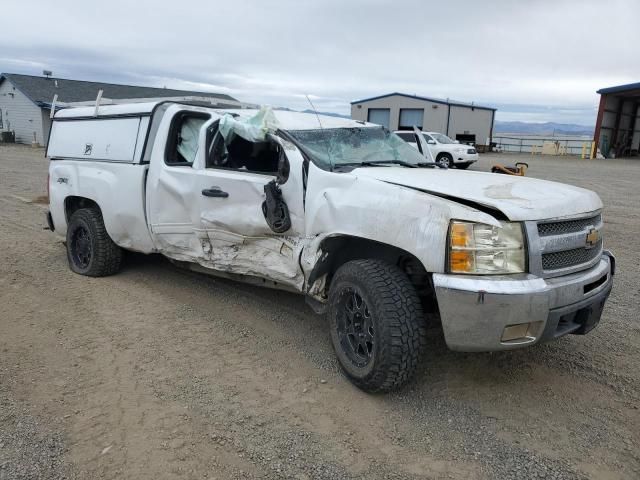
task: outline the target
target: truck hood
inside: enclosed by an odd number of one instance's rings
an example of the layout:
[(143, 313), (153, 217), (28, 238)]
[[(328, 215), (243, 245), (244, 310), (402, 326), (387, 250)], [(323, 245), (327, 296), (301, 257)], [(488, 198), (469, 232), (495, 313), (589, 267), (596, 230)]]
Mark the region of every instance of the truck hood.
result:
[(472, 203), (502, 212), (509, 219), (515, 221), (540, 220), (571, 216), (598, 210), (602, 208), (602, 202), (596, 193), (579, 187), (548, 181), (531, 178), (491, 173), (436, 169), (425, 169), (397, 167), (366, 167), (353, 170), (351, 174), (358, 177), (369, 178), (418, 190), (462, 203)]

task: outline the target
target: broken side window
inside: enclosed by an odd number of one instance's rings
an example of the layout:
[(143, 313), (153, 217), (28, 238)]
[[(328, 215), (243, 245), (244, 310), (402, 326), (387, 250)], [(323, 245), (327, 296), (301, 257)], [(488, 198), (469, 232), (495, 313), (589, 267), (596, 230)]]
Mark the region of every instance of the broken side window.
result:
[(218, 125), (214, 125), (215, 133), (210, 134), (211, 142), (208, 148), (207, 168), (222, 168), (275, 175), (278, 171), (281, 147), (270, 139), (250, 141), (239, 135), (229, 135), (226, 139), (218, 129)]

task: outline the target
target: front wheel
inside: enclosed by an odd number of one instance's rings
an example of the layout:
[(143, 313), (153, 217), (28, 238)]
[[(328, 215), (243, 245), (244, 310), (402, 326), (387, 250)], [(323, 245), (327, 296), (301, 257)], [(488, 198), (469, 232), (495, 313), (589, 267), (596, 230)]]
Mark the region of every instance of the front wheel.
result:
[(420, 299), (405, 273), (395, 266), (379, 260), (356, 260), (344, 264), (336, 273), (330, 287), (328, 311), (332, 343), (341, 366), (347, 377), (358, 387), (368, 392), (385, 392), (399, 388), (409, 381), (415, 373), (426, 342), (426, 327)]
[(453, 166), (453, 157), (448, 153), (442, 153), (437, 156), (436, 161), (438, 163), (443, 166), (450, 168)]
[(107, 276), (116, 273), (120, 268), (122, 260), (122, 250), (112, 241), (106, 230), (101, 213), (97, 208), (82, 208), (73, 213), (67, 228), (66, 242), (68, 262), (71, 270), (79, 274), (95, 277)]

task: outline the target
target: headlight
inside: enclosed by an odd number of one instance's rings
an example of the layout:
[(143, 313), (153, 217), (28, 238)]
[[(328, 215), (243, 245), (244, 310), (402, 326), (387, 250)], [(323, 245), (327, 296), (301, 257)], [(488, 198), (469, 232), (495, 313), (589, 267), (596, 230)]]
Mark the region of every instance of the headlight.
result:
[(454, 273), (477, 274), (502, 274), (521, 273), (525, 271), (526, 265), (522, 226), (517, 222), (501, 222), (501, 227), (477, 223), (458, 221), (452, 221), (450, 225), (449, 238), (449, 272)]

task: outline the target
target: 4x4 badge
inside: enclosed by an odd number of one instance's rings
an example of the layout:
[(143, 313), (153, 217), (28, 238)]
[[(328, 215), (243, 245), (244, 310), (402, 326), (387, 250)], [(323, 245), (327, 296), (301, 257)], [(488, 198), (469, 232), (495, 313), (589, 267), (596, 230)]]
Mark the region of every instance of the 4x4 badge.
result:
[(586, 248), (589, 249), (595, 247), (598, 242), (600, 239), (600, 235), (598, 230), (594, 228), (591, 228), (588, 232), (586, 238)]

